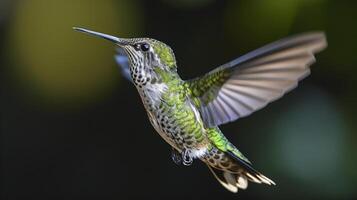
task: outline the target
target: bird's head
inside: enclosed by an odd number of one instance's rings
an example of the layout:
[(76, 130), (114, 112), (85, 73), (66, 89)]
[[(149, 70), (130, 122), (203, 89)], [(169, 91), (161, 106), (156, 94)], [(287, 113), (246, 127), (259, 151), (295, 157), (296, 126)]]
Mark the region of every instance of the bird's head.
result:
[(89, 30), (81, 28), (74, 27), (74, 30), (82, 32), (105, 39), (110, 41), (114, 43), (125, 51), (129, 60), (131, 74), (136, 73), (144, 71), (145, 73), (154, 74), (158, 71), (176, 72), (176, 62), (174, 54), (171, 48), (167, 45), (157, 40), (149, 38), (120, 38), (113, 36)]

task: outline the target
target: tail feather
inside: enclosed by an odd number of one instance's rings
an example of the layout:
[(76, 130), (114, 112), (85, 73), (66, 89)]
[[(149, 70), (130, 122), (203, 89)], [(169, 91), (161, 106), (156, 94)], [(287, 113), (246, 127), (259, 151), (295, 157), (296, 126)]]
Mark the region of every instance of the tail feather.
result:
[(241, 174), (234, 174), (230, 172), (225, 171), (214, 168), (207, 164), (208, 167), (218, 181), (228, 190), (232, 192), (237, 193), (238, 192), (238, 188), (245, 189), (246, 189), (248, 185), (248, 181), (247, 177)]
[(270, 185), (275, 185), (274, 181), (273, 181), (262, 174), (256, 170), (248, 163), (240, 158), (234, 154), (228, 151), (227, 154), (235, 160), (237, 160), (239, 164), (240, 165), (244, 168), (245, 172), (245, 174), (248, 178), (250, 181), (258, 183), (264, 183)]
[[(208, 167), (215, 177), (225, 188), (234, 193), (238, 192), (238, 189), (246, 189), (248, 186), (248, 181), (258, 183), (262, 183), (270, 185), (276, 185), (273, 181), (262, 174), (256, 170), (248, 163), (230, 152), (224, 152), (216, 151), (216, 159), (219, 158), (214, 160), (215, 154), (213, 154), (205, 160)], [(218, 153), (221, 157), (217, 157)]]
[(214, 168), (208, 164), (207, 165), (208, 167), (220, 184), (230, 191), (236, 193), (238, 192), (238, 189), (246, 189), (248, 186), (248, 181), (251, 181), (257, 183), (264, 183), (270, 185), (275, 185), (275, 183), (271, 180), (257, 171), (254, 173), (246, 171), (243, 171), (239, 173), (235, 173)]

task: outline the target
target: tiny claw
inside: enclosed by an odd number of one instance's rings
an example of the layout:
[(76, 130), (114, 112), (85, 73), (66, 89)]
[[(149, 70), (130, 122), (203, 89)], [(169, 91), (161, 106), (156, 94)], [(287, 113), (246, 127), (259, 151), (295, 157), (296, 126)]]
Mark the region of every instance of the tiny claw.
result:
[(181, 155), (176, 149), (172, 149), (171, 153), (171, 157), (174, 163), (178, 165), (181, 165), (182, 161), (182, 159)]
[(182, 161), (183, 165), (188, 166), (189, 166), (193, 163), (193, 159), (190, 155), (190, 150), (186, 150), (182, 151)]

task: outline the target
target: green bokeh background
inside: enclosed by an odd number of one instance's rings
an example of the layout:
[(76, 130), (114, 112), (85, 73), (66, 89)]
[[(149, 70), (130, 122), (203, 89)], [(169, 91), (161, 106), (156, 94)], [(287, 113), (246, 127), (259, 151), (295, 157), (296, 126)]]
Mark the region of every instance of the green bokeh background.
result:
[[(296, 199), (355, 199), (357, 195), (357, 135), (357, 96), (356, 92), (357, 82), (357, 25), (357, 1), (317, 0), (154, 0), (73, 0), (52, 1), (44, 0), (1, 0), (0, 5), (0, 35), (1, 97), (2, 199), (47, 199), (98, 198), (115, 199), (164, 197), (168, 198), (245, 199), (287, 198)], [(251, 50), (278, 39), (296, 33), (317, 30), (325, 31), (329, 45), (327, 49), (318, 55), (310, 76), (300, 83), (299, 87), (268, 107), (248, 117), (222, 127), (228, 138), (252, 161), (254, 166), (276, 182), (278, 186), (270, 187), (264, 185), (250, 184), (247, 190), (234, 195), (224, 190), (215, 180), (203, 164), (197, 160), (190, 168), (174, 165), (170, 158), (170, 148), (158, 137), (148, 121), (143, 107), (134, 87), (120, 76), (113, 57), (115, 50), (112, 44), (77, 33), (72, 30), (72, 26), (80, 26), (123, 37), (151, 37), (166, 42), (175, 50), (181, 76), (186, 79), (200, 75)]]

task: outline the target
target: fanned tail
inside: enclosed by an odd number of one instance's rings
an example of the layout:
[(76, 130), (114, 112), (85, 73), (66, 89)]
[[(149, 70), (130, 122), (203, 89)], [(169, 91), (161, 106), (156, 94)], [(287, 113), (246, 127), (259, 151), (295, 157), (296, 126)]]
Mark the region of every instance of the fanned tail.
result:
[(228, 190), (232, 192), (237, 193), (238, 192), (238, 188), (245, 189), (247, 188), (248, 184), (248, 182), (247, 177), (241, 174), (234, 174), (230, 172), (225, 171), (214, 168), (207, 164), (208, 167), (215, 177), (219, 182), (222, 185)]
[[(215, 177), (225, 188), (234, 193), (238, 192), (238, 189), (246, 189), (248, 186), (248, 181), (259, 183), (263, 183), (269, 185), (276, 185), (273, 181), (262, 174), (253, 168), (250, 164), (236, 156), (230, 152), (223, 152), (218, 150), (216, 154), (211, 155), (205, 159), (206, 164)], [(218, 157), (219, 154), (219, 160)]]

